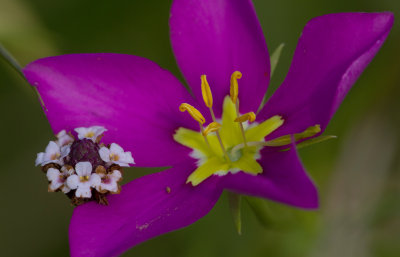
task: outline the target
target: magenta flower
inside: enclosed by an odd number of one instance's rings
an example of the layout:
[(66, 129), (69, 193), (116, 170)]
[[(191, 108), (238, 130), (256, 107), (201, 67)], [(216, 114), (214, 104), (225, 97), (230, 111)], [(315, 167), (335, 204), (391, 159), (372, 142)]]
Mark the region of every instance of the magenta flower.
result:
[[(114, 256), (148, 239), (191, 224), (209, 212), (224, 189), (240, 193), (266, 198), (302, 208), (316, 208), (318, 204), (317, 190), (305, 172), (294, 146), (287, 152), (278, 147), (267, 147), (267, 142), (277, 143), (279, 136), (288, 146), (297, 135), (300, 139), (318, 135), (324, 131), (330, 119), (352, 85), (380, 48), (387, 36), (393, 23), (393, 15), (389, 13), (343, 13), (326, 15), (312, 19), (305, 27), (295, 52), (291, 67), (285, 81), (257, 115), (254, 125), (246, 126), (247, 122), (258, 109), (267, 88), (270, 77), (270, 65), (267, 47), (251, 1), (247, 0), (174, 0), (171, 11), (170, 28), (171, 41), (178, 64), (195, 97), (191, 96), (175, 77), (152, 62), (141, 57), (117, 54), (79, 54), (45, 58), (30, 64), (23, 70), (29, 82), (37, 88), (43, 100), (45, 112), (55, 133), (64, 130), (71, 131), (77, 127), (104, 126), (108, 131), (102, 140), (106, 143), (117, 142), (134, 156), (137, 165), (150, 167), (169, 166), (173, 168), (134, 180), (123, 187), (120, 195), (113, 195), (108, 198), (109, 207), (90, 202), (76, 208), (71, 221), (69, 235), (72, 256)], [(206, 98), (206, 104), (214, 109), (216, 120), (206, 129), (208, 144), (200, 133), (197, 122), (178, 110), (196, 111), (180, 104), (187, 103), (196, 107), (209, 123), (214, 121), (203, 102), (200, 77), (205, 74), (202, 78), (202, 89), (207, 93), (207, 80), (210, 84), (214, 99)], [(237, 92), (230, 93), (229, 80), (232, 74), (232, 88), (239, 84), (240, 113), (235, 113)], [(209, 131), (218, 131), (226, 153), (221, 149), (215, 133)], [(202, 117), (195, 114), (195, 119), (202, 122)], [(243, 135), (249, 145), (244, 146)], [(238, 125), (243, 124), (243, 134)]]

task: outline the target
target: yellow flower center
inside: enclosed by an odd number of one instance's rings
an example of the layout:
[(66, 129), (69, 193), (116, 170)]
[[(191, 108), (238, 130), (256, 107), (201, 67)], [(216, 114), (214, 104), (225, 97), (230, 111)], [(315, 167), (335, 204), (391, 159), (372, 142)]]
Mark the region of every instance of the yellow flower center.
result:
[(95, 133), (92, 131), (91, 131), (85, 134), (86, 139), (87, 138), (91, 138), (94, 137)]
[(85, 182), (89, 181), (90, 177), (91, 176), (80, 176), (79, 178), (81, 182)]
[[(210, 110), (213, 121), (205, 128), (203, 126), (205, 120), (202, 114), (192, 106), (184, 103), (180, 107), (180, 111), (186, 111), (200, 124), (200, 132), (184, 128), (179, 128), (174, 135), (175, 141), (192, 149), (191, 157), (198, 159), (197, 163), (198, 167), (187, 179), (187, 183), (191, 183), (194, 187), (213, 175), (224, 175), (241, 171), (249, 174), (256, 175), (262, 173), (263, 169), (257, 160), (260, 158), (260, 150), (266, 146), (281, 146), (291, 144), (292, 138), (290, 135), (281, 137), (270, 141), (265, 142), (265, 137), (281, 126), (284, 122), (281, 116), (277, 115), (270, 118), (261, 123), (250, 123), (255, 121), (256, 115), (252, 112), (240, 115), (239, 110), (238, 87), (237, 79), (241, 78), (242, 74), (236, 71), (231, 75), (231, 85), (230, 96), (225, 97), (223, 105), (223, 111), (221, 120), (217, 121), (212, 109), (212, 103), (213, 103), (211, 91), (205, 75), (201, 76), (203, 98), (206, 105)], [(316, 125), (299, 134), (293, 135), (296, 141), (312, 136), (320, 132), (320, 127)]]

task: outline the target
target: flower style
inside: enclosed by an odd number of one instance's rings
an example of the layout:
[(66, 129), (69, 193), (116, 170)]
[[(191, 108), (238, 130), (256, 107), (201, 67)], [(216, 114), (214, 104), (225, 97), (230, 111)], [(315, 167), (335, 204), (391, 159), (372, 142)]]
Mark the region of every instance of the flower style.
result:
[[(316, 208), (318, 204), (317, 190), (300, 163), (293, 140), (304, 137), (317, 136), (324, 131), (330, 119), (353, 84), (383, 44), (393, 23), (393, 15), (389, 13), (339, 13), (314, 18), (306, 25), (300, 38), (286, 79), (255, 117), (250, 112), (257, 112), (270, 80), (270, 65), (267, 47), (251, 1), (247, 0), (175, 0), (172, 5), (170, 23), (170, 37), (177, 62), (195, 97), (191, 96), (174, 76), (154, 63), (141, 57), (117, 54), (79, 54), (45, 58), (29, 64), (23, 71), (31, 84), (36, 86), (45, 104), (45, 111), (54, 131), (70, 130), (76, 127), (98, 125), (108, 129), (102, 140), (107, 144), (117, 142), (132, 153), (138, 166), (173, 166), (167, 170), (139, 178), (123, 186), (121, 194), (109, 196), (109, 206), (102, 206), (92, 202), (77, 207), (71, 220), (69, 235), (72, 256), (115, 256), (135, 245), (156, 236), (191, 224), (209, 212), (224, 189), (266, 198), (302, 208)], [(245, 141), (258, 143), (248, 154), (242, 147), (236, 157), (242, 164), (227, 165), (229, 158), (234, 163), (234, 148)], [(203, 120), (211, 122), (201, 135), (197, 123), (179, 111), (179, 107), (190, 112), (202, 124)], [(281, 147), (269, 147), (267, 143), (275, 143), (283, 138), (291, 149), (283, 152)], [(235, 87), (238, 77), (232, 81), (233, 94), (229, 89), (229, 78), (238, 70), (243, 76)], [(241, 108), (236, 112), (237, 102), (224, 97), (237, 95)], [(215, 170), (215, 163), (206, 164), (215, 157), (222, 168)], [(207, 134), (211, 150), (203, 150), (207, 144), (202, 136)], [(251, 128), (265, 127), (252, 135)], [(272, 125), (271, 129), (265, 129), (267, 120)], [(254, 124), (247, 127), (246, 122), (254, 119)], [(249, 162), (253, 168), (241, 167)], [(203, 172), (193, 173), (203, 166)], [(244, 134), (239, 126), (242, 121)], [(214, 116), (208, 111), (210, 105)], [(225, 147), (226, 155), (220, 145)], [(234, 92), (239, 88), (240, 94)], [(198, 178), (189, 179), (192, 175)], [(217, 131), (221, 139), (219, 143)]]

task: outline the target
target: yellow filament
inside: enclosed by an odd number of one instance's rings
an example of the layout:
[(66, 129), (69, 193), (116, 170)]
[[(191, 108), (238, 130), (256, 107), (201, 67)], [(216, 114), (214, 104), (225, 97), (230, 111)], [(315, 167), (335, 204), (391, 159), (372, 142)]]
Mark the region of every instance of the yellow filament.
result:
[(221, 124), (220, 124), (217, 122), (213, 122), (209, 124), (202, 133), (203, 133), (203, 136), (205, 136), (212, 132), (216, 132), (217, 131), (221, 128)]
[(199, 123), (201, 134), (202, 134), (206, 144), (207, 144), (208, 148), (211, 149), (211, 147), (208, 140), (206, 135), (204, 131), (203, 125)]
[(197, 109), (190, 105), (186, 103), (182, 103), (179, 107), (179, 109), (181, 112), (185, 112), (186, 111), (190, 114), (193, 119), (197, 121), (201, 124), (203, 124), (205, 123), (205, 119), (203, 115)]
[(213, 104), (213, 99), (210, 87), (208, 81), (207, 83), (206, 75), (201, 75), (201, 89), (204, 102), (207, 107), (211, 108)]
[(238, 122), (246, 122), (244, 121), (254, 122), (256, 118), (256, 116), (254, 112), (251, 112), (244, 114), (239, 117), (238, 117), (233, 121)]
[(232, 101), (232, 102), (236, 104), (236, 101), (238, 97), (238, 79), (241, 79), (242, 75), (242, 73), (238, 71), (236, 71), (231, 75), (230, 86), (230, 97)]

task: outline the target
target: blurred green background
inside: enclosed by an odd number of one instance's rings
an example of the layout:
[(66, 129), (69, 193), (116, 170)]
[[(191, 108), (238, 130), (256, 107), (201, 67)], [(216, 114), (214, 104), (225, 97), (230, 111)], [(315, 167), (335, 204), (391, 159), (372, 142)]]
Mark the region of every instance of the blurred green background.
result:
[[(337, 135), (337, 139), (300, 150), (303, 163), (320, 188), (321, 208), (316, 211), (304, 211), (271, 202), (267, 203), (267, 214), (262, 225), (244, 201), (243, 208), (243, 233), (239, 236), (235, 231), (225, 194), (207, 216), (191, 226), (146, 242), (128, 251), (122, 256), (188, 256), (192, 257), (249, 256), (300, 257), (304, 256), (393, 257), (400, 256), (400, 117), (400, 36), (399, 25), (397, 21), (381, 50), (350, 92), (325, 133)], [(0, 41), (23, 65), (42, 57), (69, 53), (110, 52), (138, 55), (155, 61), (181, 78), (170, 47), (168, 32), (168, 20), (171, 1), (161, 0), (134, 1), (78, 0), (59, 1), (47, 0), (0, 0)], [(43, 150), (52, 137), (52, 133), (35, 94), (24, 80), (4, 62), (0, 60), (0, 124), (1, 146), (0, 155), (1, 171), (0, 256), (68, 256), (67, 228), (73, 208), (61, 193), (47, 193), (47, 178), (33, 165), (37, 153)], [(400, 18), (400, 0), (341, 0), (331, 1), (309, 0), (285, 0), (275, 1), (255, 0), (254, 2), (271, 53), (281, 42), (286, 44), (270, 87), (275, 90), (285, 77), (299, 36), (305, 23), (313, 17), (334, 12), (363, 11), (391, 11)], [(150, 171), (130, 168), (126, 172), (125, 182)]]

